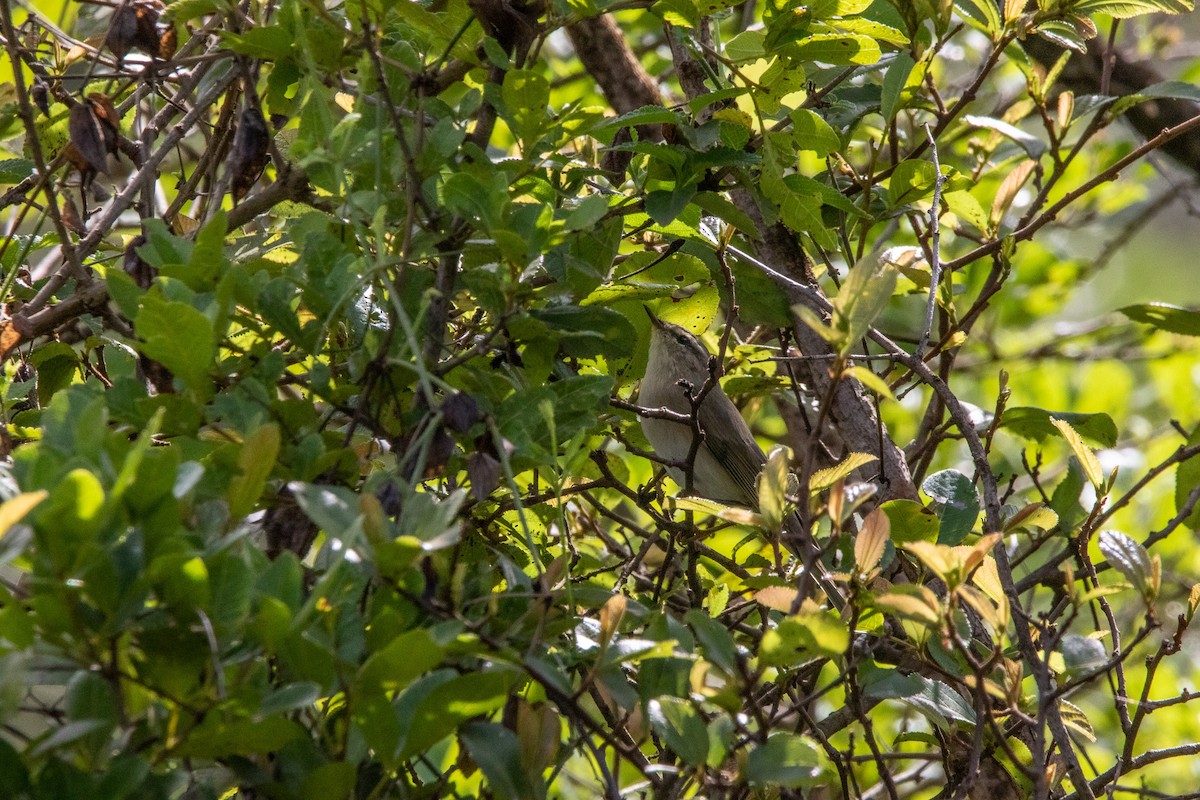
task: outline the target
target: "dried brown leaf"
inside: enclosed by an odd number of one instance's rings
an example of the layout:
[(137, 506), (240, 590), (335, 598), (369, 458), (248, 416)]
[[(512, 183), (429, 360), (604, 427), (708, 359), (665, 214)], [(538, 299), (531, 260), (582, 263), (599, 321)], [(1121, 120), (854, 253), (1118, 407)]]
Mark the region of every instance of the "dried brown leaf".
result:
[(226, 164), (227, 174), (231, 176), (233, 194), (235, 199), (243, 198), (260, 177), (267, 163), (270, 138), (269, 130), (261, 109), (248, 105), (240, 114), (237, 128)]

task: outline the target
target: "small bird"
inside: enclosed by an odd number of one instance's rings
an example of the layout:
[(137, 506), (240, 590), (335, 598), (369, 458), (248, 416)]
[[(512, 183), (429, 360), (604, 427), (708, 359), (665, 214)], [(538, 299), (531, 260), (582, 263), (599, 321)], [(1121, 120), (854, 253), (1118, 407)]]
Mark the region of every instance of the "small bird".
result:
[[(668, 464), (667, 471), (678, 484), (705, 498), (751, 508), (758, 507), (757, 479), (767, 458), (734, 404), (717, 383), (708, 391), (698, 409), (697, 419), (704, 438), (696, 453), (689, 487), (683, 470)], [(664, 408), (691, 417), (694, 398), (698, 397), (713, 373), (710, 369), (711, 354), (698, 338), (680, 326), (663, 321), (646, 309), (652, 323), (648, 362), (639, 393), (639, 405), (650, 408)], [(660, 418), (642, 417), (641, 424), (644, 434), (658, 456), (667, 461), (685, 463), (692, 446), (693, 430), (689, 424)]]
[[(692, 460), (691, 481), (679, 465), (687, 463), (695, 434), (691, 423), (643, 415), (640, 426), (657, 456), (666, 462), (667, 473), (681, 486), (692, 493), (713, 500), (758, 510), (758, 477), (768, 460), (740, 413), (718, 383), (705, 387), (717, 378), (710, 366), (713, 357), (697, 337), (680, 326), (662, 320), (645, 308), (652, 324), (648, 362), (637, 400), (643, 408), (664, 408), (691, 418), (696, 400), (704, 394), (694, 414), (703, 437)], [(794, 512), (785, 519), (783, 543), (807, 565), (815, 569), (813, 577), (836, 607), (845, 602), (818, 560), (819, 550)]]

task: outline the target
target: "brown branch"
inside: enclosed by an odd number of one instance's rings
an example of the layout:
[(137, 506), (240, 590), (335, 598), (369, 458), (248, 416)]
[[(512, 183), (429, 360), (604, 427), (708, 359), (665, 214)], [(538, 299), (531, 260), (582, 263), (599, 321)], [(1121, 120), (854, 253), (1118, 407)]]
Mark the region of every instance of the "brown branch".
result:
[(1200, 131), (1200, 113), (1175, 126), (1162, 131), (1156, 136), (1117, 161), (1094, 177), (1066, 194), (1035, 219), (1006, 237), (989, 242), (944, 265), (944, 270), (951, 271), (959, 269), (981, 258), (999, 252), (1005, 240), (1023, 241), (1031, 239), (1036, 232), (1055, 219), (1067, 207), (1086, 194), (1103, 184), (1117, 179), (1123, 169), (1151, 153), (1163, 149), (1165, 145), (1186, 134)]
[[(1058, 81), (1058, 86), (1078, 94), (1102, 94), (1112, 96), (1134, 95), (1154, 84), (1162, 82), (1165, 78), (1148, 63), (1133, 61), (1119, 50), (1111, 49), (1099, 39), (1088, 40), (1086, 53), (1072, 53)], [(1200, 114), (1200, 104), (1190, 100), (1173, 98), (1156, 98), (1129, 108), (1122, 116), (1144, 137), (1153, 138), (1165, 130), (1175, 128)], [(1200, 175), (1200, 131), (1190, 130), (1186, 134), (1166, 141), (1158, 148), (1188, 170)], [(1031, 36), (1022, 40), (1022, 46), (1047, 69), (1058, 61), (1064, 49), (1040, 37)]]
[(566, 32), (571, 41), (576, 53), (587, 72), (594, 79), (615, 112), (623, 114), (645, 106), (661, 105), (662, 101), (657, 84), (641, 65), (612, 17), (605, 14), (580, 20), (566, 27)]

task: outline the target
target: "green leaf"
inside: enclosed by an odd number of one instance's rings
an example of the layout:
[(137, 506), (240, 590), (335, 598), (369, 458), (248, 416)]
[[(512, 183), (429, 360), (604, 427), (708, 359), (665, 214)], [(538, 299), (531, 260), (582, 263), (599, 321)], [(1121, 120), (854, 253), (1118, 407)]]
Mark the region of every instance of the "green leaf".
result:
[[(119, 502), (125, 498), (130, 489), (137, 485), (139, 490), (136, 497), (132, 499), (132, 503), (155, 502), (174, 485), (176, 460), (170, 456), (150, 456), (154, 443), (154, 437), (160, 432), (166, 409), (159, 406), (140, 432), (133, 446), (126, 455), (119, 472), (110, 492), (110, 502)], [(170, 475), (149, 476), (139, 472), (149, 455), (154, 463), (171, 465)]]
[(922, 484), (923, 491), (939, 505), (937, 512), (940, 522), (939, 533), (937, 543), (952, 546), (961, 543), (974, 526), (981, 508), (980, 500), (971, 480), (964, 474), (955, 470), (945, 470), (929, 476)]
[(750, 751), (746, 760), (745, 777), (751, 784), (759, 786), (776, 786), (788, 788), (815, 787), (824, 785), (827, 779), (825, 759), (817, 744), (810, 739), (793, 733), (778, 732), (769, 736), (767, 743)]
[(795, 111), (790, 115), (792, 121), (797, 149), (815, 152), (817, 156), (824, 157), (841, 149), (842, 144), (839, 136), (827, 121), (811, 110), (802, 108)]
[(964, 723), (973, 726), (976, 720), (975, 713), (957, 692), (944, 683), (915, 674), (903, 675), (895, 670), (871, 670), (864, 682), (863, 691), (866, 696), (885, 699), (898, 699), (910, 705), (941, 729), (946, 730), (951, 729), (955, 723)]
[(773, 448), (759, 478), (758, 489), (758, 502), (760, 511), (768, 530), (776, 532), (781, 529), (786, 507), (785, 495), (788, 481), (788, 466), (789, 452), (787, 448), (782, 446)]
[(435, 667), (441, 661), (443, 650), (425, 629), (415, 629), (401, 634), (391, 641), (382, 649), (370, 656), (360, 669), (359, 680), (372, 690), (397, 691), (404, 689), (416, 678)]
[(280, 25), (254, 27), (241, 34), (225, 30), (220, 31), (221, 38), (229, 49), (236, 53), (272, 61), (284, 60), (288, 58), (297, 42), (292, 32)]
[(733, 226), (752, 239), (758, 239), (760, 235), (756, 225), (751, 218), (735, 205), (720, 194), (705, 191), (699, 192), (692, 198), (692, 202), (710, 215), (718, 217), (726, 223)]
[(908, 159), (897, 164), (889, 180), (888, 187), (889, 205), (895, 207), (910, 204), (931, 195), (935, 187), (937, 172), (933, 164), (927, 161)]
[(285, 685), (266, 695), (262, 700), (257, 709), (257, 715), (265, 717), (311, 708), (321, 697), (321, 687), (314, 682), (299, 682)]
[(683, 122), (683, 118), (678, 112), (658, 106), (645, 106), (607, 121), (592, 131), (592, 135), (603, 141), (610, 142), (613, 135), (621, 128), (648, 125), (675, 125)]
[(950, 191), (943, 193), (942, 197), (951, 213), (974, 226), (980, 233), (988, 233), (991, 229), (991, 224), (988, 215), (976, 197), (967, 191)]
[(467, 490), (460, 488), (441, 498), (430, 492), (409, 492), (404, 498), (404, 507), (395, 527), (405, 534), (401, 540), (416, 540), (424, 550), (433, 550), (452, 545), (457, 541), (460, 527), (457, 517), (467, 497)]
[(979, 21), (994, 38), (1003, 30), (1004, 24), (1000, 9), (996, 0), (964, 0), (972, 7), (966, 10), (973, 18)]
[(880, 506), (889, 518), (892, 541), (898, 545), (921, 541), (933, 543), (939, 539), (940, 520), (934, 512), (916, 501), (908, 500), (892, 500), (884, 503)]
[(705, 659), (731, 675), (735, 674), (737, 659), (737, 647), (730, 633), (726, 628), (704, 611), (699, 609), (692, 609), (685, 614), (684, 621), (691, 627), (702, 647)]
[(164, 300), (156, 293), (146, 293), (135, 323), (137, 333), (144, 343), (142, 349), (145, 355), (161, 363), (179, 378), (197, 397), (206, 398), (212, 395), (214, 388), (209, 372), (216, 355), (216, 340), (211, 323), (202, 313), (186, 303)]
[(239, 519), (249, 514), (254, 508), (262, 494), (267, 480), (275, 465), (280, 446), (280, 430), (273, 422), (259, 427), (246, 438), (238, 457), (239, 474), (232, 479), (227, 495), (231, 518)]
[(881, 100), (881, 113), (886, 121), (891, 122), (894, 118), (897, 111), (902, 107), (902, 96), (910, 75), (916, 63), (907, 51), (901, 49), (887, 69), (883, 81)]
[(1051, 417), (1066, 422), (1081, 436), (1102, 447), (1114, 447), (1117, 441), (1118, 430), (1111, 417), (1103, 413), (1077, 413), (1047, 410), (1031, 407), (1013, 407), (1005, 410), (999, 427), (1007, 429), (1020, 436), (1040, 442), (1059, 435), (1059, 431), (1051, 422)]
[(817, 0), (809, 5), (809, 11), (817, 20), (825, 20), (833, 18), (835, 23), (839, 24), (844, 21), (836, 18), (853, 16), (861, 13), (872, 5), (873, 0)]
[(841, 334), (837, 347), (842, 354), (848, 353), (883, 311), (890, 300), (897, 280), (897, 271), (881, 259), (877, 252), (872, 252), (857, 263), (849, 270), (833, 303), (833, 328)]
[(1080, 708), (1065, 700), (1059, 700), (1058, 704), (1064, 724), (1069, 728), (1085, 737), (1090, 742), (1094, 744), (1097, 740), (1096, 733), (1088, 714)]
[(831, 206), (846, 213), (865, 220), (871, 217), (836, 189), (826, 184), (803, 175), (793, 174), (787, 176), (784, 180), (785, 185), (791, 190), (804, 195), (814, 195), (820, 198), (823, 206)]
[(292, 482), (287, 485), (302, 511), (321, 529), (331, 534), (342, 536), (359, 524), (360, 513), (357, 495), (345, 487)]
[(1079, 0), (1079, 2), (1073, 2), (1070, 7), (1073, 13), (1084, 14), (1104, 14), (1120, 19), (1124, 19), (1147, 14), (1158, 13), (1178, 14), (1189, 13), (1194, 10), (1193, 0)]
[(767, 54), (765, 45), (766, 37), (762, 31), (756, 30), (746, 30), (736, 35), (725, 44), (725, 56), (735, 62), (743, 62), (762, 58)]
[(651, 7), (651, 11), (669, 25), (685, 28), (694, 28), (699, 21), (699, 15), (694, 2), (690, 0), (657, 0)]
[(479, 221), (486, 231), (491, 231), (501, 227), (504, 214), (509, 202), (506, 179), (503, 174), (497, 173), (486, 179), (464, 172), (454, 172), (443, 182), (441, 189), (441, 200), (446, 207), (459, 214)]
[(813, 613), (803, 613), (785, 617), (773, 628), (764, 633), (759, 648), (759, 658), (765, 666), (790, 667), (819, 658), (837, 658), (843, 656), (849, 645), (850, 635), (845, 623), (833, 611), (820, 611)]
[(1063, 420), (1051, 417), (1050, 422), (1059, 432), (1072, 450), (1083, 469), (1085, 475), (1099, 494), (1103, 494), (1105, 490), (1105, 476), (1095, 452), (1087, 445), (1069, 423)]
[(222, 0), (178, 0), (169, 5), (162, 17), (162, 21), (185, 23), (197, 18), (219, 11), (224, 7)]
[(38, 402), (42, 405), (48, 405), (55, 394), (70, 385), (79, 370), (80, 362), (79, 356), (72, 347), (62, 342), (50, 342), (33, 351), (28, 361), (37, 369), (37, 392)]
[(706, 724), (689, 701), (683, 698), (667, 697), (651, 699), (647, 706), (648, 717), (652, 727), (668, 747), (686, 763), (695, 766), (701, 766), (706, 762), (709, 749), (709, 742)]
[(821, 245), (831, 249), (836, 247), (836, 242), (826, 227), (821, 215), (822, 199), (817, 195), (802, 194), (789, 189), (782, 197), (778, 198), (779, 210), (784, 223), (795, 232), (809, 232)]
[(876, 21), (860, 17), (835, 20), (829, 23), (834, 27), (845, 32), (864, 35), (879, 42), (884, 42), (897, 47), (904, 47), (910, 43), (909, 38), (899, 30), (895, 28)]
[(590, 229), (607, 214), (609, 208), (607, 199), (603, 195), (595, 194), (586, 197), (572, 210), (565, 220), (565, 228), (570, 231), (578, 231)]
[(550, 122), (547, 107), (549, 100), (550, 88), (549, 83), (541, 73), (530, 70), (510, 70), (504, 76), (502, 91), (502, 98), (506, 112), (503, 116), (520, 139), (527, 144), (539, 135)]
[(185, 609), (206, 609), (211, 602), (212, 596), (210, 577), (207, 566), (202, 558), (183, 552), (165, 553), (156, 558), (148, 565), (146, 574), (163, 600)]
[(1200, 336), (1200, 310), (1181, 307), (1164, 303), (1149, 303), (1123, 307), (1118, 310), (1132, 320), (1150, 325), (1157, 329), (1187, 336)]
[(215, 285), (216, 281), (227, 269), (228, 261), (224, 252), (225, 238), (227, 231), (227, 216), (222, 209), (197, 232), (190, 257), (183, 269), (172, 269), (170, 265), (164, 265), (163, 274), (178, 278), (194, 291), (209, 291)]
[(0, 159), (0, 184), (11, 184), (18, 183), (33, 174), (35, 167), (34, 163), (28, 159), (18, 158)]
[(98, 750), (108, 743), (109, 735), (116, 727), (119, 716), (113, 684), (96, 673), (86, 672), (78, 672), (73, 675), (68, 683), (65, 696), (65, 702), (68, 718), (75, 722), (94, 722), (99, 723), (86, 737), (88, 746), (94, 750)]
[[(1176, 513), (1181, 512), (1186, 505), (1192, 492), (1200, 485), (1200, 457), (1192, 457), (1178, 466), (1175, 481), (1175, 505)], [(1191, 513), (1184, 521), (1185, 525), (1194, 530), (1200, 527), (1200, 501), (1197, 501)], [(1187, 442), (1188, 447), (1200, 444), (1200, 425), (1192, 431)]]
[(71, 564), (78, 555), (84, 543), (95, 538), (99, 534), (100, 514), (104, 506), (104, 489), (94, 474), (84, 468), (76, 468), (67, 473), (50, 493), (48, 499), (39, 507), (36, 519), (38, 529), (50, 532), (46, 542), (50, 551), (59, 557), (55, 560), (60, 564)]
[(803, 62), (813, 61), (836, 65), (867, 65), (876, 63), (881, 58), (882, 53), (878, 43), (871, 37), (857, 34), (814, 34), (788, 47), (786, 51), (790, 57)]
[(483, 772), (491, 793), (506, 800), (533, 800), (544, 797), (546, 793), (540, 773), (532, 773), (524, 767), (521, 757), (521, 744), (516, 735), (506, 727), (494, 723), (472, 722), (462, 726), (459, 732), (459, 738), (474, 761)]
[(645, 211), (659, 225), (665, 226), (675, 220), (696, 194), (696, 183), (681, 183), (671, 190), (655, 190), (648, 193), (645, 199)]
[(876, 393), (883, 399), (896, 401), (891, 388), (883, 378), (865, 366), (855, 365), (844, 370), (843, 377), (857, 380), (870, 390)]
[[(612, 357), (630, 355), (636, 336), (635, 328), (625, 316), (614, 310), (600, 306), (562, 305), (530, 310), (530, 317), (545, 324), (550, 328), (562, 351), (568, 355), (585, 358), (600, 355)], [(519, 323), (515, 319), (510, 325), (509, 331), (521, 338)]]
[(423, 752), (456, 730), (461, 723), (471, 718), (498, 710), (504, 705), (515, 678), (512, 672), (493, 669), (486, 671), (459, 675), (434, 688), (420, 700), (409, 719), (402, 719), (401, 723), (408, 733), (396, 757), (404, 759)]
[(29, 774), (19, 754), (8, 741), (0, 739), (0, 796), (16, 798), (21, 796), (29, 785)]
[[(515, 393), (501, 404), (496, 414), (502, 435), (525, 448), (540, 448), (547, 452), (551, 444), (550, 430), (540, 408), (544, 402), (553, 407), (558, 442), (564, 442), (579, 432), (595, 424), (600, 410), (607, 402), (614, 381), (608, 375), (579, 375), (552, 382), (545, 385)], [(531, 455), (536, 451), (519, 449), (517, 453)]]
[(212, 712), (195, 728), (184, 737), (174, 752), (178, 757), (211, 758), (224, 758), (237, 755), (245, 756), (255, 754), (276, 752), (292, 741), (306, 737), (304, 729), (296, 722), (278, 717), (255, 720), (223, 721), (219, 712)]
[(356, 779), (357, 769), (355, 764), (343, 761), (319, 764), (303, 775), (299, 796), (329, 800), (343, 800), (352, 794)]

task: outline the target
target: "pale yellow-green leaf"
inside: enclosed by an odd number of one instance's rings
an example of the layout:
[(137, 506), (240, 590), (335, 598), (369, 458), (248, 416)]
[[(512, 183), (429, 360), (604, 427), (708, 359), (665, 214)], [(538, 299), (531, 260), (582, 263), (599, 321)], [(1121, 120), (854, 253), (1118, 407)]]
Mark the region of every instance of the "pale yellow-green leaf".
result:
[(1006, 599), (1002, 583), (999, 578), (997, 566), (994, 559), (989, 556), (985, 558), (978, 568), (971, 576), (971, 581), (989, 596), (996, 603)]
[(618, 593), (609, 598), (601, 608), (599, 616), (600, 628), (598, 640), (601, 647), (606, 647), (618, 629), (625, 615), (627, 604), (627, 596)]
[(48, 492), (44, 490), (22, 493), (4, 502), (0, 507), (0, 536), (2, 536), (48, 496)]
[(680, 497), (675, 500), (676, 508), (686, 511), (691, 511), (716, 517), (735, 524), (764, 528), (766, 524), (763, 516), (751, 510), (736, 506), (727, 506), (717, 502), (695, 497)]
[(915, 541), (903, 545), (904, 549), (910, 552), (923, 562), (928, 569), (937, 577), (944, 581), (959, 566), (960, 562), (950, 547), (924, 541)]
[(796, 589), (780, 586), (770, 586), (755, 592), (754, 597), (755, 601), (768, 608), (786, 613), (790, 613), (796, 601), (798, 593)]
[(839, 481), (845, 479), (858, 468), (877, 460), (876, 456), (867, 453), (853, 452), (837, 465), (814, 472), (810, 479), (809, 487), (811, 492), (818, 492), (829, 488)]
[(1054, 527), (1058, 522), (1058, 514), (1043, 503), (1038, 502), (1026, 505), (1010, 518), (1004, 527), (1006, 531), (1012, 531), (1021, 528), (1037, 528), (1043, 530), (1048, 530)]
[(1027, 180), (1038, 163), (1027, 159), (1011, 169), (1005, 177), (994, 199), (989, 216), (989, 230), (993, 231), (998, 228), (1016, 196)]
[(792, 306), (791, 310), (802, 323), (827, 342), (836, 347), (840, 346), (844, 337), (842, 333), (829, 325), (815, 312), (805, 306), (798, 304)]
[(1095, 452), (1087, 445), (1076, 431), (1066, 421), (1051, 417), (1050, 421), (1058, 430), (1080, 463), (1085, 475), (1092, 484), (1098, 494), (1103, 494), (1105, 490), (1105, 481), (1103, 471)]
[(855, 379), (884, 399), (895, 401), (895, 397), (887, 383), (875, 373), (865, 367), (857, 365), (847, 368), (843, 373), (843, 377)]
[(958, 595), (976, 610), (982, 619), (986, 623), (994, 630), (1002, 630), (1001, 618), (997, 613), (997, 607), (987, 598), (983, 592), (968, 585), (964, 585), (958, 588)]
[(901, 617), (929, 624), (936, 624), (940, 618), (941, 614), (936, 600), (931, 603), (927, 597), (897, 592), (880, 595), (874, 598), (874, 604), (880, 609), (891, 612)]
[(1074, 94), (1070, 91), (1064, 91), (1058, 96), (1057, 107), (1057, 120), (1059, 128), (1065, 130), (1071, 123), (1074, 110)]
[(759, 510), (768, 529), (772, 531), (780, 531), (786, 506), (785, 494), (787, 490), (789, 449), (781, 446), (773, 448), (759, 477), (758, 486), (758, 494)]
[(865, 518), (854, 542), (855, 563), (860, 573), (869, 573), (877, 567), (883, 555), (885, 547), (890, 535), (890, 521), (886, 513), (881, 509), (877, 507)]
[(1065, 700), (1059, 700), (1060, 714), (1065, 725), (1093, 743), (1097, 741), (1094, 729), (1087, 714), (1078, 707)]

